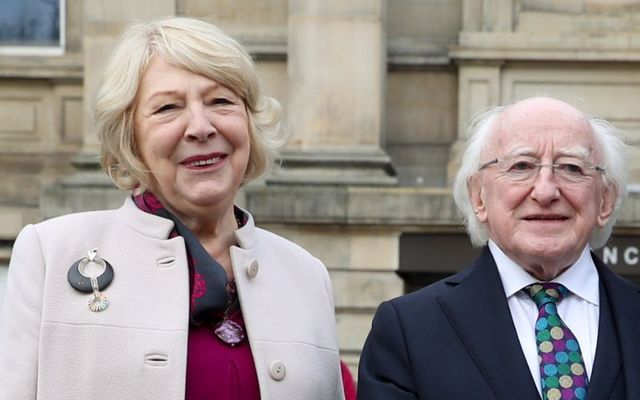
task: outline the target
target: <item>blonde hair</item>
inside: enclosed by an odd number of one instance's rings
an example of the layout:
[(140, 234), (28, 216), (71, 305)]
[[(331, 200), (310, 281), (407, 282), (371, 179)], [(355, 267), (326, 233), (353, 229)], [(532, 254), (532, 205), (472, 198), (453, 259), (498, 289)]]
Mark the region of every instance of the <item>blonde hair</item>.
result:
[(114, 182), (120, 189), (144, 191), (150, 183), (150, 173), (140, 158), (134, 136), (133, 116), (141, 79), (152, 57), (157, 56), (177, 67), (182, 68), (216, 81), (232, 90), (242, 98), (246, 108), (249, 122), (250, 154), (243, 184), (260, 176), (272, 165), (277, 154), (276, 149), (284, 144), (285, 136), (281, 128), (281, 108), (277, 100), (261, 94), (261, 89), (253, 61), (245, 49), (236, 41), (212, 24), (192, 18), (174, 17), (146, 23), (139, 22), (131, 25), (124, 32), (105, 69), (104, 81), (98, 92), (94, 111), (97, 133), (100, 141), (101, 165)]

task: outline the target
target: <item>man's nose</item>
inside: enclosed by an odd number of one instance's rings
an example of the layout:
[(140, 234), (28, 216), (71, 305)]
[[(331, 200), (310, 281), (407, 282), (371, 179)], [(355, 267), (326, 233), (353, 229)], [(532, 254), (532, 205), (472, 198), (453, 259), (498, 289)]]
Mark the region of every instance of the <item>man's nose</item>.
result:
[(560, 190), (553, 166), (548, 164), (538, 166), (538, 170), (533, 183), (533, 187), (531, 193), (532, 198), (541, 204), (548, 204), (556, 200), (560, 197)]
[(185, 132), (185, 137), (190, 140), (205, 141), (211, 136), (216, 134), (217, 132), (210, 115), (206, 111), (205, 107), (201, 105), (194, 105), (189, 108), (187, 126)]

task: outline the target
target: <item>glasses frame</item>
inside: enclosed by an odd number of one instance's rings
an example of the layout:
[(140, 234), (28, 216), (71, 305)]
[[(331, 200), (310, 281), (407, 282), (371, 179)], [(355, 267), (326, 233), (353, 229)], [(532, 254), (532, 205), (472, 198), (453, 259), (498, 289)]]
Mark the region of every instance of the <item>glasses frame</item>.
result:
[[(555, 177), (556, 175), (556, 171), (560, 166), (560, 164), (554, 163), (547, 164), (539, 162), (534, 164), (534, 166), (537, 167), (537, 171), (528, 178), (525, 178), (521, 180), (514, 180), (514, 182), (526, 182), (530, 179), (538, 176), (540, 172), (541, 168), (547, 166), (551, 168)], [(509, 161), (504, 159), (498, 158), (494, 159), (484, 163), (479, 166), (478, 171), (480, 171), (492, 165), (496, 165)], [(581, 160), (584, 162), (590, 164), (585, 168), (588, 170), (593, 170), (602, 173), (604, 177), (607, 168), (600, 166), (596, 165), (586, 160)], [(580, 182), (572, 182), (568, 180), (569, 183), (582, 183)], [(506, 171), (503, 172), (506, 173)]]

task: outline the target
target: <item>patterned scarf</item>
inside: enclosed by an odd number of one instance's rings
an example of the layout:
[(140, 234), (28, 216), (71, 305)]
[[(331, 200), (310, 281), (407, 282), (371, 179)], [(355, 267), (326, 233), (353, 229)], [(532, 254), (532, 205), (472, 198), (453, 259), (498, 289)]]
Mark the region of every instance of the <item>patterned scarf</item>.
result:
[[(169, 212), (153, 193), (147, 191), (141, 194), (133, 196), (133, 201), (140, 210), (174, 221), (174, 228), (169, 235), (169, 239), (181, 235), (185, 242), (189, 270), (190, 284), (190, 324), (198, 326), (206, 322), (215, 322), (221, 319), (230, 309), (239, 307), (234, 282), (228, 282), (225, 270), (206, 250), (195, 235), (175, 216)], [(234, 211), (239, 228), (245, 225), (248, 219), (247, 215), (235, 206)]]

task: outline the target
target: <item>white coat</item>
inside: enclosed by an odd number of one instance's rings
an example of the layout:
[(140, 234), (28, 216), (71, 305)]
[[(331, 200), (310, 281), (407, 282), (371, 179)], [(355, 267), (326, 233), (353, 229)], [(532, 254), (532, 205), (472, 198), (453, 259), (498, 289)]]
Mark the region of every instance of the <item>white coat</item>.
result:
[[(114, 400), (135, 399), (173, 400), (184, 399), (189, 309), (188, 267), (183, 237), (167, 238), (174, 222), (140, 211), (129, 197), (120, 209), (72, 214), (25, 227), (15, 241), (0, 317), (0, 400), (96, 399)], [(231, 260), (263, 400), (327, 400), (343, 398), (331, 284), (324, 265), (299, 246), (270, 232), (255, 227), (250, 216), (247, 224), (235, 232), (238, 245), (231, 248)], [(104, 292), (111, 303), (104, 312), (91, 312), (86, 304), (90, 295), (73, 290), (66, 277), (70, 266), (94, 247), (98, 247), (98, 255), (111, 263), (115, 272), (113, 282)]]

